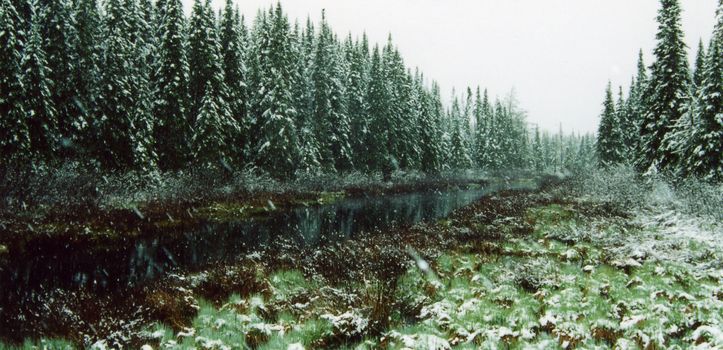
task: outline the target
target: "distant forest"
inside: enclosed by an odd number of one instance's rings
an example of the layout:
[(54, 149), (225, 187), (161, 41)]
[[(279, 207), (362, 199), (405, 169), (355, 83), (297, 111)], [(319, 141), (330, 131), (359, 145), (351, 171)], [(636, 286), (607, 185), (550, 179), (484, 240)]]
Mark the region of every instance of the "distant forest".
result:
[(633, 77), (626, 97), (621, 86), (615, 102), (610, 83), (605, 94), (602, 117), (598, 133), (597, 154), (601, 165), (606, 166), (621, 163), (632, 163), (642, 173), (654, 173), (665, 172), (678, 178), (695, 177), (719, 183), (723, 178), (723, 105), (721, 97), (723, 91), (723, 1), (719, 0), (716, 16), (717, 23), (707, 48), (700, 41), (694, 67), (690, 69), (681, 24), (681, 8), (677, 0), (662, 0), (658, 16), (657, 46), (654, 51), (655, 62), (648, 68), (644, 64), (642, 50), (639, 55), (637, 76)]
[(386, 176), (396, 170), (413, 170), (432, 174), (451, 169), (559, 169), (584, 166), (595, 162), (595, 141), (592, 135), (576, 136), (551, 135), (529, 127), (514, 95), (491, 101), (486, 90), (467, 88), (444, 105), (438, 84), (425, 78), (421, 72), (407, 67), (391, 39), (382, 47), (370, 44), (365, 34), (358, 38), (337, 36), (328, 25), (323, 12), (320, 23), (291, 24), (280, 5), (258, 12), (250, 28), (231, 0), (217, 15), (208, 1), (195, 1), (190, 18), (186, 18), (180, 0), (106, 0), (102, 5), (96, 0), (0, 0), (0, 91), (0, 147), (3, 169), (30, 169), (76, 162), (110, 171), (169, 171), (206, 167), (227, 169), (258, 168), (278, 178), (290, 178), (302, 173), (381, 173)]

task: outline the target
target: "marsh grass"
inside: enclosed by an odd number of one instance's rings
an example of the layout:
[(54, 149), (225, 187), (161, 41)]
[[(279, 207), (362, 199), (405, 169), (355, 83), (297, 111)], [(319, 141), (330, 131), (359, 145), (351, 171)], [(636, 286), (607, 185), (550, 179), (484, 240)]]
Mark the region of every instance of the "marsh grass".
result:
[[(353, 247), (365, 250), (369, 261), (356, 261), (350, 250), (326, 247), (311, 259), (319, 270), (286, 268), (273, 270), (259, 267), (253, 274), (239, 274), (238, 280), (251, 278), (263, 288), (255, 288), (253, 292), (231, 295), (229, 299), (198, 302), (199, 311), (187, 328), (178, 330), (159, 325), (150, 328), (148, 342), (163, 348), (260, 349), (468, 349), (509, 348), (514, 349), (631, 348), (654, 349), (698, 346), (712, 348), (723, 346), (719, 331), (723, 322), (723, 272), (715, 260), (722, 252), (706, 241), (686, 242), (670, 241), (659, 226), (626, 225), (623, 218), (601, 209), (580, 209), (588, 204), (545, 199), (523, 210), (502, 209), (495, 214), (456, 216), (428, 228), (429, 232), (450, 232), (462, 226), (473, 234), (435, 254), (423, 254), (430, 267), (424, 270), (389, 240), (377, 240), (378, 245)], [(494, 229), (501, 222), (515, 223), (521, 220), (533, 229), (528, 235), (521, 235), (510, 230), (502, 241), (494, 235), (475, 235), (475, 224)], [(636, 250), (648, 243), (667, 249), (681, 249), (687, 252), (684, 259), (670, 259), (653, 251)], [(346, 270), (357, 267), (365, 269), (363, 277)], [(487, 202), (476, 209), (492, 207)], [(504, 219), (507, 215), (516, 215), (512, 220)]]

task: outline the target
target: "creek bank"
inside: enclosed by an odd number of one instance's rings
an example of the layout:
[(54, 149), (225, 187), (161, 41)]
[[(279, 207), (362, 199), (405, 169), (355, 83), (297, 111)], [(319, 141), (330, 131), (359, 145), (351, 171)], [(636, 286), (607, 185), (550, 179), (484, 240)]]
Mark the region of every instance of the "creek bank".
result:
[[(411, 227), (396, 227), (370, 232), (350, 240), (322, 243), (315, 247), (300, 246), (291, 240), (276, 240), (273, 244), (262, 247), (233, 261), (208, 265), (194, 270), (173, 272), (158, 280), (142, 285), (122, 288), (110, 293), (97, 294), (91, 286), (71, 291), (55, 289), (37, 290), (31, 300), (11, 300), (4, 305), (0, 337), (16, 342), (30, 337), (65, 338), (77, 344), (88, 346), (91, 340), (103, 339), (120, 344), (141, 345), (149, 340), (143, 330), (150, 324), (161, 321), (179, 331), (190, 326), (199, 309), (199, 300), (207, 300), (218, 306), (234, 294), (245, 297), (256, 295), (269, 296), (275, 292), (267, 278), (280, 271), (300, 271), (304, 277), (320, 281), (330, 308), (337, 310), (357, 304), (362, 300), (370, 304), (375, 318), (370, 327), (379, 335), (387, 327), (389, 295), (397, 290), (397, 280), (414, 261), (410, 259), (409, 250), (431, 262), (443, 252), (473, 241), (502, 239), (506, 235), (526, 235), (531, 229), (521, 216), (525, 208), (539, 201), (530, 191), (503, 191), (497, 194), (485, 197), (473, 206), (457, 210), (449, 218), (433, 223), (415, 225)], [(374, 281), (374, 289), (366, 291), (353, 281)], [(327, 347), (345, 339), (339, 338), (325, 340)], [(269, 318), (276, 313), (272, 310), (267, 310)], [(304, 304), (305, 300), (299, 299), (294, 302)]]

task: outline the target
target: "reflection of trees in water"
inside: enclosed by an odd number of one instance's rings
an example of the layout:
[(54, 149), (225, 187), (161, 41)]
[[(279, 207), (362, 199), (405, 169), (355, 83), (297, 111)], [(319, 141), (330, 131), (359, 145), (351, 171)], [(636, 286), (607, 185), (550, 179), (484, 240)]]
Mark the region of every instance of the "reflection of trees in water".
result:
[(46, 242), (27, 250), (33, 256), (24, 256), (11, 260), (15, 264), (0, 273), (0, 281), (19, 286), (24, 290), (32, 289), (42, 284), (46, 287), (68, 287), (84, 285), (92, 285), (100, 289), (110, 289), (155, 278), (174, 268), (191, 268), (211, 262), (223, 262), (251, 252), (274, 241), (284, 239), (308, 247), (349, 238), (394, 225), (408, 225), (424, 220), (436, 220), (447, 216), (454, 210), (475, 201), (494, 189), (483, 189), (445, 192), (428, 192), (369, 198), (347, 198), (328, 205), (271, 212), (267, 217), (235, 222), (208, 222), (176, 235), (160, 230), (148, 233), (151, 238), (124, 241), (115, 243), (113, 247), (96, 247), (78, 246), (71, 242)]

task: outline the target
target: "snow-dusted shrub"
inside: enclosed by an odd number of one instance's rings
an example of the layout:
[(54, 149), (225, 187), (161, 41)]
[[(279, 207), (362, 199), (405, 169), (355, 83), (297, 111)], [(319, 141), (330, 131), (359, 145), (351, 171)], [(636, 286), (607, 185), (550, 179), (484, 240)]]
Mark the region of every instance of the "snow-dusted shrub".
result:
[(581, 195), (590, 197), (594, 200), (605, 202), (611, 202), (619, 205), (624, 208), (632, 208), (637, 207), (643, 204), (645, 200), (645, 195), (648, 191), (648, 184), (641, 180), (638, 175), (632, 167), (627, 165), (620, 165), (603, 169), (594, 170), (579, 179), (574, 183)]
[(679, 208), (685, 212), (700, 215), (711, 216), (719, 221), (723, 221), (723, 209), (720, 208), (723, 204), (723, 184), (713, 184), (694, 179), (687, 179), (678, 185), (676, 189), (676, 193), (679, 199)]

